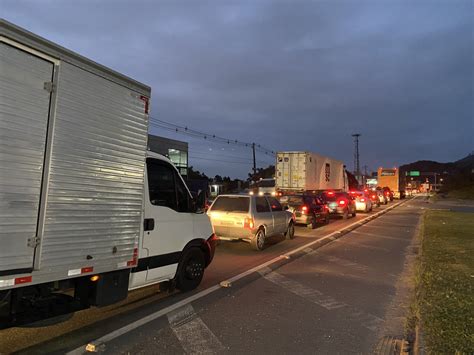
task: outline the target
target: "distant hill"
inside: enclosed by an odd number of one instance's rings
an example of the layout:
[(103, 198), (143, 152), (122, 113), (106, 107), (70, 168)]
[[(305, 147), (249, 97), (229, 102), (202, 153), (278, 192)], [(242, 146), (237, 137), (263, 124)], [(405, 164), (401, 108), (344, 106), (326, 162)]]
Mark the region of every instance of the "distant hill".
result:
[(473, 169), (474, 167), (474, 153), (472, 153), (470, 154), (464, 158), (459, 160), (454, 163), (459, 169)]
[(429, 172), (455, 174), (469, 171), (474, 168), (474, 154), (469, 154), (469, 155), (461, 159), (454, 162), (445, 163), (441, 163), (434, 161), (422, 160), (408, 164), (400, 166), (400, 172), (410, 171), (414, 171)]

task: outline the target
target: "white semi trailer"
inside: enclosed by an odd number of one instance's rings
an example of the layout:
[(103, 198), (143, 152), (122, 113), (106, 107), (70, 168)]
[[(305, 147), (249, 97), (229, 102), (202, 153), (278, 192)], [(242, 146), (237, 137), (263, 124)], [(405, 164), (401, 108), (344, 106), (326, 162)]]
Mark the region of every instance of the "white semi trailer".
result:
[[(178, 171), (165, 157), (146, 151), (151, 88), (0, 19), (0, 327), (25, 319), (58, 295), (68, 295), (72, 304), (82, 308), (92, 305), (103, 306), (125, 299), (129, 289), (167, 281), (183, 290), (193, 289), (200, 283), (205, 268), (213, 258), (215, 241), (210, 220), (196, 206)], [(56, 309), (51, 307), (51, 316)]]
[(288, 151), (286, 152), (278, 152), (276, 159), (276, 169), (275, 173), (276, 179), (276, 187), (277, 193), (294, 193), (313, 192), (331, 190), (348, 191), (348, 181), (343, 162), (336, 160), (314, 153), (303, 151)]

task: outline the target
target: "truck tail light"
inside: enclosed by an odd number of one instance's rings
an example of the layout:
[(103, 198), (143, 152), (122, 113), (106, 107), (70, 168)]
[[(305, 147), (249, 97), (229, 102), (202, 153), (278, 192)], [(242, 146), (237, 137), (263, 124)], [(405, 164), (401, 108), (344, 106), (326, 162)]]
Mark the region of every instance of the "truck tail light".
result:
[(244, 228), (249, 229), (253, 229), (254, 227), (254, 222), (253, 218), (246, 217), (243, 224)]

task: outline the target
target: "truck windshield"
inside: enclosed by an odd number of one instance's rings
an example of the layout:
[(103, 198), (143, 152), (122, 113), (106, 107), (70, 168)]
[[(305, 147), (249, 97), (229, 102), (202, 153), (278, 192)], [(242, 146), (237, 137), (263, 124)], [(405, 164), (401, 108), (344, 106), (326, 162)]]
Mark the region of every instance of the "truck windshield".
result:
[(272, 180), (262, 180), (258, 182), (258, 186), (261, 187), (275, 187), (275, 180), (271, 179)]
[(211, 208), (212, 211), (236, 212), (244, 212), (244, 213), (249, 211), (249, 205), (250, 201), (249, 197), (244, 196), (240, 197), (220, 196), (216, 200)]

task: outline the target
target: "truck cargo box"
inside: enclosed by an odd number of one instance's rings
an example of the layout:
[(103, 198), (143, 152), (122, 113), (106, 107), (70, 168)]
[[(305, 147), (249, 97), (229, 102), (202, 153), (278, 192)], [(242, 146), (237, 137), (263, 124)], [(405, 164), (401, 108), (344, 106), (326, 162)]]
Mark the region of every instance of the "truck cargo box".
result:
[(348, 185), (343, 162), (326, 157), (315, 153), (299, 151), (292, 151), (288, 152), (278, 152), (276, 160), (276, 191), (292, 191), (296, 192), (300, 191), (323, 190), (346, 190)]
[(77, 276), (85, 272), (104, 272), (128, 267), (127, 263), (132, 260), (141, 229), (143, 184), (148, 125), (148, 111), (150, 88), (0, 19), (0, 286), (6, 286), (18, 279), (36, 283)]

